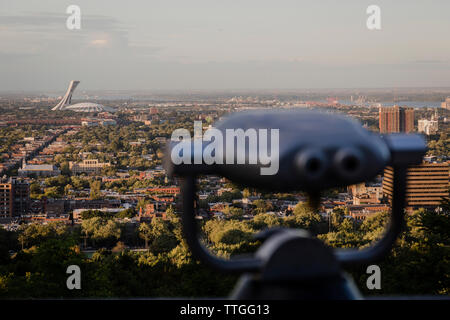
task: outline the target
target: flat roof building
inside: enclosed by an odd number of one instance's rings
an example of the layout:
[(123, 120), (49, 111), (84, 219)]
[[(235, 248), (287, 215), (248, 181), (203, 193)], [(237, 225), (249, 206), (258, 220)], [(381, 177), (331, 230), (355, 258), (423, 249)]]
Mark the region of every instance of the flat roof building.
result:
[(56, 176), (60, 174), (61, 172), (60, 170), (56, 168), (56, 166), (49, 164), (36, 165), (34, 164), (27, 164), (25, 160), (24, 159), (22, 166), (22, 168), (18, 169), (18, 175), (22, 177), (25, 177), (30, 175), (33, 174), (37, 176), (41, 176), (45, 177)]
[(96, 159), (86, 159), (81, 162), (77, 163), (70, 161), (69, 164), (69, 169), (75, 174), (83, 173), (90, 174), (96, 174), (100, 173), (103, 168), (107, 166), (110, 166), (110, 163), (101, 163)]
[(418, 131), (419, 133), (423, 133), (427, 135), (433, 135), (437, 133), (438, 131), (438, 120), (433, 120), (435, 119), (430, 120), (426, 119), (422, 119), (418, 120)]
[[(442, 198), (449, 198), (449, 163), (423, 163), (420, 165), (409, 167), (407, 171), (406, 203), (405, 205), (408, 210), (414, 210), (420, 208), (435, 208), (441, 205)], [(384, 172), (383, 185), (383, 193), (388, 199), (390, 203), (392, 203), (393, 191), (393, 171), (392, 167), (387, 167)]]
[(25, 181), (18, 179), (11, 178), (7, 183), (0, 183), (0, 217), (4, 218), (9, 217), (13, 217), (23, 215), (28, 213), (30, 198), (30, 190), (29, 183)]
[(414, 131), (414, 108), (407, 108), (396, 106), (391, 107), (379, 107), (379, 127), (380, 133), (394, 133), (403, 132), (408, 133)]
[(13, 197), (12, 184), (8, 183), (0, 183), (0, 217), (12, 217), (13, 215)]

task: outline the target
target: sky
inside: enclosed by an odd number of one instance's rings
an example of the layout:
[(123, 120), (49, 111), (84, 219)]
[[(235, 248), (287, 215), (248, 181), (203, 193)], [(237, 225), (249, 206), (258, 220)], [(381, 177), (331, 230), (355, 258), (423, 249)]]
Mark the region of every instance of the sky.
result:
[[(270, 89), (407, 87), (450, 87), (450, 0), (400, 0), (392, 1), (370, 0), (272, 0), (133, 0), (123, 1), (101, 0), (0, 0), (0, 91), (65, 91), (70, 80), (80, 80), (80, 90), (188, 90)], [(378, 5), (381, 10), (381, 30), (369, 30), (366, 26), (367, 15), (366, 10), (369, 5)], [(71, 5), (78, 5), (81, 10), (81, 30), (68, 30), (66, 8)]]

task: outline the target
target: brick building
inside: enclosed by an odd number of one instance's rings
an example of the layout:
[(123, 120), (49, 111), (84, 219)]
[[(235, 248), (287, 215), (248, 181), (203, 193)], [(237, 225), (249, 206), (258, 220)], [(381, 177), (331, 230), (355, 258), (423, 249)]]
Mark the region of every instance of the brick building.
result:
[(29, 210), (30, 194), (30, 188), (29, 183), (21, 179), (11, 178), (8, 182), (4, 183), (0, 183), (0, 217), (14, 217), (22, 215), (27, 214)]
[(407, 108), (396, 106), (391, 107), (379, 107), (379, 127), (380, 133), (397, 133), (402, 132), (409, 133), (414, 131), (414, 108)]

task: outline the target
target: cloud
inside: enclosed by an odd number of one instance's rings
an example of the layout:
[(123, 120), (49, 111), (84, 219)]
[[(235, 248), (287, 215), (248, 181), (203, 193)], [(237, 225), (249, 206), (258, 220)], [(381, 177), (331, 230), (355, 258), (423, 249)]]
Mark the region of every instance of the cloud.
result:
[(0, 60), (14, 61), (31, 58), (37, 56), (35, 55), (37, 54), (28, 52), (26, 53), (16, 53), (0, 52)]
[(439, 60), (429, 59), (431, 60), (417, 60), (413, 61), (413, 63), (422, 64), (439, 64), (446, 63), (449, 61)]
[[(64, 13), (42, 12), (34, 13), (19, 15), (0, 15), (0, 27), (13, 27), (17, 29), (21, 29), (32, 30), (28, 27), (36, 27), (40, 28), (51, 27), (56, 27), (54, 26), (65, 28), (68, 15)], [(117, 19), (112, 17), (99, 15), (86, 15), (82, 13), (81, 17), (82, 21), (82, 29), (87, 29), (93, 31), (109, 31), (113, 30), (118, 31), (120, 30), (124, 31), (128, 28)]]
[(147, 46), (135, 45), (131, 45), (127, 48), (134, 54), (141, 55), (145, 56), (154, 55), (164, 49), (164, 47), (159, 46)]
[(296, 57), (288, 59), (289, 62), (305, 62), (305, 59), (301, 57)]
[(97, 39), (93, 40), (89, 42), (90, 44), (91, 45), (95, 47), (104, 47), (108, 45), (108, 40), (104, 39)]
[(17, 27), (17, 26), (21, 27), (34, 26), (45, 26), (54, 25), (62, 23), (64, 24), (67, 16), (60, 14), (51, 13), (43, 12), (38, 14), (20, 15), (4, 15), (0, 16), (0, 26), (13, 26)]
[(0, 53), (7, 54), (6, 59), (18, 55), (22, 52), (31, 52), (35, 55), (64, 57), (71, 58), (78, 58), (84, 54), (89, 54), (89, 50), (98, 50), (115, 48), (108, 55), (122, 56), (126, 54), (151, 55), (161, 49), (143, 44), (129, 44), (129, 32), (132, 27), (124, 24), (114, 17), (98, 15), (81, 15), (81, 30), (67, 30), (66, 25), (67, 14), (63, 13), (39, 12), (41, 13), (27, 13), (20, 15), (0, 15), (0, 28), (2, 32), (0, 36), (0, 41), (9, 45), (0, 47)]

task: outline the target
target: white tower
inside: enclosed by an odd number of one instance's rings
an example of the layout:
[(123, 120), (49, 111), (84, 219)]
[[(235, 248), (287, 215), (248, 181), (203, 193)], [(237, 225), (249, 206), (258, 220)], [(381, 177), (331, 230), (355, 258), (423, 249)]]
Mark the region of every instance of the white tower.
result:
[(66, 105), (70, 105), (71, 103), (71, 101), (72, 95), (75, 89), (80, 82), (81, 81), (72, 80), (70, 83), (65, 95), (64, 96), (61, 100), (56, 106), (52, 108), (53, 111), (58, 110), (64, 110)]

